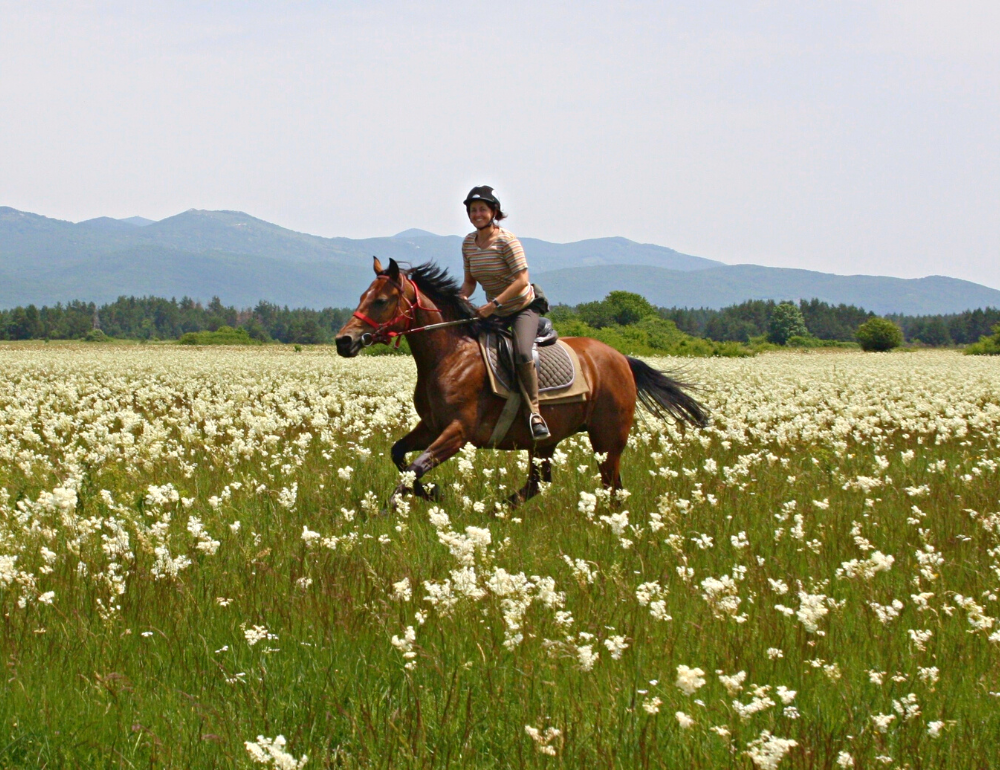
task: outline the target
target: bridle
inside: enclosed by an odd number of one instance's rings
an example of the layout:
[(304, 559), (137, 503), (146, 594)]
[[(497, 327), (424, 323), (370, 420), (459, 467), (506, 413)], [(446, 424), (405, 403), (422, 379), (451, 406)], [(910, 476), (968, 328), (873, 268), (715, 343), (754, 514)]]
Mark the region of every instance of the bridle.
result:
[[(402, 271), (398, 282), (386, 275), (380, 275), (377, 280), (385, 279), (398, 290), (396, 313), (391, 319), (383, 323), (379, 323), (357, 310), (353, 313), (354, 317), (374, 328), (375, 332), (363, 334), (361, 338), (362, 345), (366, 347), (378, 343), (388, 344), (395, 338), (395, 347), (399, 347), (401, 337), (406, 334), (472, 322), (478, 319), (464, 319), (456, 321), (432, 324), (414, 328), (412, 324), (416, 321), (415, 310), (422, 310), (444, 316), (439, 309), (422, 304), (420, 291), (416, 283), (406, 278)], [(406, 296), (405, 287), (406, 282), (413, 288), (414, 300), (412, 301)], [(400, 328), (394, 328), (400, 323), (404, 325)], [(400, 307), (405, 300), (406, 308)]]

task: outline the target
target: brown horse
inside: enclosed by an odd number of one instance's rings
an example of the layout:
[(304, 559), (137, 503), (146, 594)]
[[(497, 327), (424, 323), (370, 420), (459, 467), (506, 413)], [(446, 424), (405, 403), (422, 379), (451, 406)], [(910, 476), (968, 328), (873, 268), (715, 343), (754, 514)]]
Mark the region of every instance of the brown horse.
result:
[[(400, 471), (411, 471), (415, 476), (412, 492), (425, 499), (432, 497), (419, 481), (428, 471), (455, 455), (467, 442), (479, 447), (486, 446), (506, 401), (492, 393), (476, 336), (484, 324), (497, 322), (478, 319), (475, 307), (460, 294), (460, 286), (442, 269), (431, 263), (404, 270), (391, 258), (386, 270), (376, 257), (374, 264), (376, 278), (363, 294), (353, 318), (344, 325), (335, 339), (339, 356), (356, 357), (363, 346), (405, 335), (418, 371), (414, 400), (420, 420), (413, 430), (394, 444), (390, 455)], [(633, 421), (637, 399), (656, 417), (667, 416), (698, 426), (708, 424), (705, 408), (682, 390), (683, 385), (642, 362), (591, 338), (568, 338), (564, 341), (576, 352), (591, 390), (584, 402), (540, 406), (552, 436), (536, 444), (531, 438), (525, 406), (497, 449), (529, 451), (529, 477), (524, 487), (509, 500), (513, 505), (537, 494), (540, 481), (551, 481), (551, 458), (558, 443), (572, 434), (586, 430), (594, 450), (601, 457), (599, 465), (603, 486), (614, 490), (621, 489), (620, 461)], [(422, 327), (450, 321), (459, 323), (423, 331)], [(406, 454), (417, 450), (422, 453), (407, 466)], [(401, 482), (392, 497), (410, 490)]]

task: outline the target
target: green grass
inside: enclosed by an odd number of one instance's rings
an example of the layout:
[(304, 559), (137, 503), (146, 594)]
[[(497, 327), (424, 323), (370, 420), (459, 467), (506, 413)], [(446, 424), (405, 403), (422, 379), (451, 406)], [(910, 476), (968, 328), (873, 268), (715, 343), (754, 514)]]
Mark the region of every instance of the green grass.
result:
[[(961, 436), (882, 423), (880, 432), (781, 440), (760, 421), (742, 427), (736, 368), (710, 382), (718, 429), (682, 433), (639, 422), (623, 463), (628, 499), (617, 505), (599, 502), (592, 521), (578, 507), (582, 494), (594, 492), (596, 464), (582, 436), (567, 442), (552, 485), (543, 495), (501, 519), (489, 514), (524, 479), (523, 457), (480, 451), (467, 472), (454, 460), (432, 472), (454, 532), (488, 526), (493, 544), (474, 558), (480, 588), (495, 567), (529, 576), (552, 576), (574, 620), (569, 629), (557, 625), (555, 611), (536, 599), (524, 614), (521, 645), (507, 649), (502, 597), (463, 598), (444, 616), (425, 602), (424, 581), (442, 582), (459, 566), (428, 519), (430, 504), (414, 501), (408, 514), (375, 515), (366, 492), (384, 498), (398, 480), (387, 453), (410, 419), (406, 393), (386, 392), (323, 352), (298, 355), (260, 348), (220, 362), (217, 375), (164, 365), (162, 348), (126, 372), (111, 372), (113, 410), (133, 409), (148, 425), (111, 422), (141, 444), (130, 463), (117, 460), (127, 445), (111, 441), (106, 462), (83, 464), (75, 510), (23, 504), (75, 476), (65, 447), (92, 447), (83, 437), (95, 415), (43, 443), (24, 442), (38, 457), (29, 473), (10, 461), (0, 466), (0, 485), (11, 499), (0, 511), (0, 554), (17, 555), (16, 567), (56, 594), (52, 605), (17, 600), (32, 591), (22, 582), (0, 583), (0, 642), (6, 671), (0, 690), (0, 767), (244, 767), (250, 764), (244, 741), (283, 734), (293, 755), (309, 754), (309, 767), (752, 767), (743, 749), (765, 729), (796, 742), (781, 768), (834, 767), (838, 752), (849, 751), (861, 767), (882, 767), (874, 758), (891, 755), (894, 767), (995, 767), (1000, 736), (998, 644), (972, 629), (954, 595), (971, 597), (995, 616), (999, 533), (981, 523), (997, 506), (998, 474), (982, 460), (997, 460), (996, 416)], [(229, 441), (205, 439), (211, 404), (230, 403), (235, 427), (239, 408), (256, 405), (275, 419), (265, 430), (279, 439), (234, 459)], [(699, 582), (731, 573), (736, 564), (747, 569), (737, 585), (744, 622), (713, 615)], [(853, 524), (896, 564), (869, 580), (837, 578), (841, 563), (865, 557), (851, 533)], [(163, 542), (193, 560), (175, 579), (155, 579), (152, 527), (165, 511), (172, 514)], [(845, 603), (818, 622), (822, 635), (773, 609), (779, 602), (797, 610), (801, 588)], [(936, 594), (922, 613), (911, 598), (925, 541), (942, 553), (944, 565), (918, 589)], [(915, 692), (922, 716), (877, 733), (870, 717)], [(56, 379), (33, 387), (50, 395), (44, 410), (74, 414), (90, 396), (60, 392)], [(776, 705), (742, 722), (730, 703), (751, 701), (750, 684), (769, 685)], [(671, 621), (655, 620), (635, 598), (638, 584), (656, 580)], [(111, 517), (122, 523), (134, 559), (112, 558), (105, 549)], [(673, 685), (679, 664), (704, 669), (706, 685), (689, 697)], [(0, 388), (0, 410), (13, 405), (13, 391), (32, 403), (27, 367)], [(552, 758), (537, 751), (524, 726), (560, 729)], [(167, 447), (185, 447), (184, 459), (154, 453), (149, 420), (168, 426)], [(195, 514), (219, 545), (216, 554), (200, 553), (186, 524)], [(147, 486), (169, 484), (194, 503), (149, 504)], [(416, 628), (414, 667), (390, 642), (409, 626)], [(628, 547), (599, 519), (629, 510)], [(125, 592), (116, 596), (100, 575), (112, 560), (122, 564)], [(905, 604), (898, 619), (882, 625), (868, 602), (887, 605), (896, 597)], [(781, 507), (792, 500), (804, 518), (804, 538), (795, 540)], [(743, 692), (729, 697), (715, 673), (748, 672)], [(876, 475), (893, 481), (869, 492), (843, 488), (852, 478)], [(576, 647), (587, 643), (601, 654), (592, 671), (581, 671)], [(783, 714), (777, 685), (796, 690), (797, 719)], [(335, 549), (302, 539), (303, 528), (343, 539)], [(595, 582), (576, 577), (562, 556), (588, 561)], [(908, 629), (932, 629), (925, 653), (914, 649)], [(277, 639), (248, 644), (244, 630), (264, 625)], [(616, 661), (602, 642), (618, 634), (630, 645)], [(394, 601), (393, 584), (407, 577), (413, 589), (412, 601)], [(279, 491), (295, 482), (299, 492), (292, 510), (279, 504)], [(227, 402), (260, 371), (261, 391)], [(919, 667), (941, 669), (935, 686), (919, 680)], [(689, 713), (697, 725), (682, 732), (673, 712)], [(936, 740), (926, 733), (932, 719), (948, 722)], [(786, 580), (789, 594), (778, 597), (767, 578)], [(641, 705), (654, 695), (663, 701), (655, 716)], [(882, 687), (869, 681), (868, 669), (887, 672)], [(319, 373), (291, 370), (296, 361), (311, 361)], [(319, 411), (331, 419), (325, 428), (308, 425)], [(738, 549), (729, 540), (742, 531), (751, 545)], [(703, 551), (691, 539), (705, 534), (715, 543)], [(306, 429), (315, 436), (300, 449), (293, 443)], [(46, 575), (42, 544), (56, 555)], [(651, 531), (652, 512), (661, 512), (663, 529)], [(39, 415), (23, 418), (44, 436)], [(908, 525), (915, 504), (927, 517)], [(99, 602), (121, 606), (102, 618)], [(726, 725), (731, 741), (707, 730)], [(924, 486), (928, 494), (914, 498), (904, 490)], [(772, 427), (796, 418), (771, 415)], [(212, 508), (228, 484), (232, 496)], [(369, 364), (399, 367), (399, 358)], [(836, 663), (839, 679), (823, 672)]]

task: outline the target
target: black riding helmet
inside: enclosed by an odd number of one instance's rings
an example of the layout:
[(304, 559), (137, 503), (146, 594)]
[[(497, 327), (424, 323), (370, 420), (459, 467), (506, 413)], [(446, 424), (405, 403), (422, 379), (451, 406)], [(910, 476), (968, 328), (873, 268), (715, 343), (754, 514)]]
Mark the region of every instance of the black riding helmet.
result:
[(493, 192), (493, 188), (489, 186), (477, 186), (472, 189), (467, 196), (464, 202), (465, 207), (468, 208), (473, 201), (482, 201), (487, 203), (492, 206), (495, 210), (500, 210), (501, 206), (499, 201), (495, 196)]

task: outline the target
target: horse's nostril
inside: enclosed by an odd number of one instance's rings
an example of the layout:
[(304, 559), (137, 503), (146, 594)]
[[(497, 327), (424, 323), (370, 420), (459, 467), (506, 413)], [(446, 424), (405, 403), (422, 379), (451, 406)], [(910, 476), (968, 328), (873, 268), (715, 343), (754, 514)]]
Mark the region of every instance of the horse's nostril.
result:
[(350, 336), (345, 335), (335, 338), (336, 346), (339, 354), (343, 355), (349, 353), (352, 347), (353, 342)]

